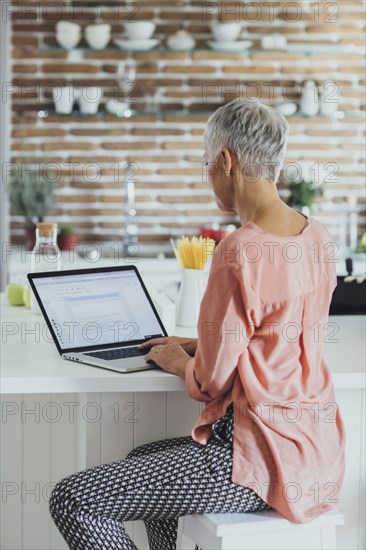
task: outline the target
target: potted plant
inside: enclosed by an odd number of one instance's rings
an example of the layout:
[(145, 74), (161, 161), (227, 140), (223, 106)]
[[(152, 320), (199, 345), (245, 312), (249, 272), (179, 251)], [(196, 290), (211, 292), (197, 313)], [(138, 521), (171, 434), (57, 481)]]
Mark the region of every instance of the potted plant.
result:
[(285, 182), (290, 193), (287, 203), (288, 205), (297, 209), (303, 212), (307, 215), (310, 215), (310, 208), (316, 200), (316, 198), (322, 196), (324, 192), (323, 187), (321, 183), (313, 180), (309, 171), (304, 168), (300, 170), (300, 174), (297, 170), (295, 174), (286, 174)]
[(65, 226), (61, 227), (60, 232), (58, 236), (58, 245), (61, 251), (70, 250), (74, 250), (74, 249), (77, 244), (77, 237), (74, 233), (74, 231), (72, 227), (68, 225), (69, 226)]
[(44, 221), (44, 218), (54, 205), (54, 193), (56, 185), (56, 179), (43, 174), (39, 164), (33, 164), (28, 158), (23, 162), (17, 162), (13, 167), (11, 171), (8, 186), (8, 192), (11, 211), (15, 214), (25, 216), (25, 240), (26, 250), (32, 250), (35, 243), (35, 223)]

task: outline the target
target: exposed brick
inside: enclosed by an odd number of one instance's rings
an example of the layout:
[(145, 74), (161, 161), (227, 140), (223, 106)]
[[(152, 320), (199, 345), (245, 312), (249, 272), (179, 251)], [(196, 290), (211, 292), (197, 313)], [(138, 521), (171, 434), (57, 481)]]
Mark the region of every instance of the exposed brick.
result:
[(97, 144), (84, 142), (50, 142), (48, 143), (44, 143), (41, 147), (42, 150), (49, 151), (61, 151), (66, 150), (64, 151), (83, 150), (95, 150), (98, 148)]
[(245, 59), (249, 59), (249, 52), (231, 53), (227, 52), (205, 51), (197, 51), (192, 53), (192, 59), (201, 61), (202, 60), (211, 60), (215, 61), (219, 60), (234, 61), (242, 61)]
[(272, 74), (276, 72), (276, 69), (273, 67), (256, 65), (252, 67), (248, 66), (227, 66), (223, 68), (224, 73), (245, 74), (261, 73), (266, 74)]
[(148, 149), (154, 149), (158, 146), (156, 142), (128, 141), (126, 142), (104, 142), (100, 145), (105, 149), (116, 150), (122, 149), (120, 150), (130, 150), (137, 149), (135, 150)]
[(204, 195), (200, 196), (195, 194), (194, 196), (190, 196), (184, 195), (180, 196), (174, 195), (175, 196), (169, 195), (165, 196), (160, 194), (157, 198), (158, 202), (173, 204), (178, 203), (186, 204), (187, 203), (208, 203), (212, 202), (213, 198), (208, 195)]
[(27, 73), (25, 74), (33, 73), (37, 72), (37, 65), (33, 64), (13, 64), (12, 67), (13, 73)]
[(187, 58), (188, 54), (184, 52), (154, 51), (149, 52), (139, 52), (134, 54), (135, 59), (138, 61), (152, 61), (157, 60), (155, 61), (164, 60), (183, 60)]
[(203, 145), (203, 142), (199, 141), (170, 141), (162, 143), (162, 148), (165, 149), (184, 149), (182, 150), (189, 149), (202, 149)]
[(99, 128), (89, 128), (85, 129), (74, 129), (70, 130), (70, 134), (78, 136), (120, 136), (128, 134), (127, 130), (123, 128), (113, 128), (109, 129)]
[(199, 74), (206, 73), (215, 73), (217, 69), (215, 67), (211, 66), (199, 66), (189, 65), (187, 66), (183, 65), (177, 66), (179, 65), (170, 65), (165, 68), (165, 72), (168, 73), (182, 73), (186, 74), (199, 73)]
[(168, 128), (161, 127), (157, 128), (146, 128), (142, 129), (140, 128), (132, 129), (131, 132), (132, 135), (137, 135), (141, 136), (148, 135), (155, 135), (159, 136), (168, 135), (182, 135), (185, 133), (183, 130), (172, 128)]
[(23, 137), (21, 138), (30, 137), (62, 137), (66, 135), (66, 131), (62, 129), (50, 128), (40, 129), (42, 128), (26, 128), (22, 129), (14, 129), (12, 132), (12, 137)]
[(59, 64), (53, 63), (55, 64), (44, 64), (43, 69), (44, 73), (67, 73), (65, 74), (74, 73), (93, 73), (95, 74), (99, 72), (99, 68), (96, 66), (84, 64), (69, 63), (65, 64)]
[(202, 175), (202, 169), (191, 168), (187, 168), (185, 167), (183, 168), (166, 168), (157, 170), (157, 173), (161, 175), (172, 176), (188, 176), (192, 175), (193, 176), (197, 176), (201, 177)]
[(86, 52), (85, 57), (86, 59), (105, 60), (119, 60), (123, 61), (128, 59), (129, 55), (127, 52), (119, 51), (94, 51), (92, 52)]
[(307, 58), (303, 53), (293, 53), (278, 51), (275, 52), (257, 52), (252, 54), (251, 57), (253, 61), (301, 61)]
[(127, 159), (129, 162), (140, 163), (174, 163), (179, 162), (183, 158), (178, 156), (159, 155), (153, 156), (149, 156), (143, 155), (145, 156), (128, 156)]
[(98, 156), (97, 158), (93, 157), (72, 156), (69, 158), (69, 162), (74, 163), (89, 163), (93, 162), (98, 163), (108, 163), (112, 164), (114, 163), (118, 163), (122, 160), (120, 156)]
[[(320, 130), (306, 129), (304, 133), (307, 135), (317, 137), (338, 137), (335, 134), (334, 130)], [(345, 137), (356, 137), (359, 133), (355, 130), (344, 130), (343, 128), (341, 135), (339, 136), (341, 140)]]
[(80, 195), (63, 195), (59, 194), (57, 197), (58, 202), (63, 203), (67, 202), (68, 204), (69, 202), (76, 203), (89, 203), (96, 202), (97, 199), (95, 195), (91, 194), (90, 195), (86, 194)]
[(100, 118), (96, 115), (80, 116), (76, 115), (49, 115), (43, 119), (45, 123), (66, 123), (70, 122), (74, 123), (84, 123), (99, 122)]
[(306, 32), (311, 33), (315, 33), (319, 34), (326, 33), (334, 33), (338, 34), (343, 33), (362, 33), (362, 29), (358, 28), (357, 26), (351, 25), (340, 25), (338, 22), (337, 24), (321, 25), (310, 25), (306, 27)]

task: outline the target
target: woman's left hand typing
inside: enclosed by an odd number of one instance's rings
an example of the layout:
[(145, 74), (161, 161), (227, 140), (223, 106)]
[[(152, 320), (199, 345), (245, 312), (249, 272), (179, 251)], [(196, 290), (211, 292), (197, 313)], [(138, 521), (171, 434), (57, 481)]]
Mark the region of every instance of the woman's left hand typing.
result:
[(177, 344), (170, 343), (163, 345), (154, 345), (144, 358), (147, 362), (151, 361), (155, 363), (165, 371), (180, 376), (184, 379), (186, 366), (190, 356), (183, 350), (181, 346)]

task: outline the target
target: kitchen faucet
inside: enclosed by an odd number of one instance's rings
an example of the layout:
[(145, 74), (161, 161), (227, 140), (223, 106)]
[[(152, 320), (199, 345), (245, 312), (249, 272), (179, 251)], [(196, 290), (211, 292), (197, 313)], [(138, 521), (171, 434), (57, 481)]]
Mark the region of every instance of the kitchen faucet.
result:
[(134, 163), (127, 162), (124, 167), (124, 189), (125, 193), (124, 208), (123, 212), (125, 224), (125, 233), (122, 241), (123, 253), (136, 253), (138, 246), (138, 226), (133, 222), (136, 215), (135, 202), (135, 181), (132, 177), (134, 170)]

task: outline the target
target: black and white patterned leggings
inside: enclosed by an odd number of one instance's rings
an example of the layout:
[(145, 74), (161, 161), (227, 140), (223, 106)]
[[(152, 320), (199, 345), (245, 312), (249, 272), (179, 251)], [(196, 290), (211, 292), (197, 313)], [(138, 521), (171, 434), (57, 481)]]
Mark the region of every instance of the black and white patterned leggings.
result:
[(143, 520), (146, 527), (150, 550), (175, 550), (179, 517), (196, 513), (252, 512), (272, 509), (259, 496), (250, 489), (231, 482), (233, 429), (233, 409), (231, 404), (225, 414), (213, 426), (213, 435), (206, 445), (195, 442), (190, 435), (153, 442), (138, 447), (128, 454), (126, 459), (91, 468), (69, 476), (60, 481), (51, 493), (50, 510), (53, 519), (71, 550), (133, 550), (137, 549), (125, 530), (122, 521)]

